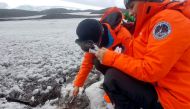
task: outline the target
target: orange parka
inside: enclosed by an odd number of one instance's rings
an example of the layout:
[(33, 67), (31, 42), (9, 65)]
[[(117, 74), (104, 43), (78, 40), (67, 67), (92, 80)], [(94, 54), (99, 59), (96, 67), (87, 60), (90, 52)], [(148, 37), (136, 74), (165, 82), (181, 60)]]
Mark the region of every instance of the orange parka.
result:
[[(119, 30), (117, 31), (113, 30), (109, 24), (105, 23), (102, 25), (105, 25), (107, 27), (111, 34), (114, 40), (112, 45), (107, 49), (109, 49), (113, 51), (116, 46), (121, 44), (121, 45), (125, 47), (123, 50), (124, 50), (123, 53), (127, 53), (128, 49), (127, 51), (127, 46), (131, 39), (131, 35), (127, 29), (121, 25)], [(90, 53), (85, 53), (84, 56), (80, 69), (75, 78), (74, 82), (74, 86), (82, 87), (83, 86), (86, 79), (88, 75), (91, 71), (93, 67), (93, 60), (95, 57), (95, 55)]]
[[(125, 18), (124, 17), (122, 13), (119, 8), (115, 7), (110, 7), (112, 8), (107, 9), (101, 18), (100, 21), (110, 32), (112, 37), (113, 37), (114, 41), (113, 43), (108, 49), (112, 50), (114, 49), (116, 45), (121, 44), (125, 47), (123, 52), (126, 53), (127, 53), (131, 50), (128, 50), (128, 46), (131, 39), (131, 35), (127, 29), (122, 25), (123, 22), (121, 21)], [(74, 86), (82, 87), (83, 86), (86, 79), (91, 70), (92, 70), (93, 66), (93, 59), (96, 57), (93, 54), (89, 53), (85, 53), (84, 56), (80, 69), (75, 78), (74, 82)]]
[(114, 52), (110, 50), (107, 50), (103, 57), (102, 64), (112, 67), (116, 68), (133, 77), (139, 80), (152, 83), (154, 85), (159, 97), (159, 100), (164, 108), (165, 109), (190, 109), (190, 19), (183, 14), (179, 11), (170, 9), (166, 9), (159, 12), (148, 20), (142, 27), (136, 37), (131, 41), (131, 45), (129, 47), (132, 51), (132, 55), (123, 54)]

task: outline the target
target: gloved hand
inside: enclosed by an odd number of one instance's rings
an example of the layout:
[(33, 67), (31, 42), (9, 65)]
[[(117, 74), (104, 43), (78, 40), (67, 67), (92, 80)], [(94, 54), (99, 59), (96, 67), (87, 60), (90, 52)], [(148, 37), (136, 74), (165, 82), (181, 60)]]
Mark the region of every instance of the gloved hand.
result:
[(83, 41), (76, 40), (75, 43), (77, 43), (81, 48), (84, 52), (90, 52), (94, 54), (96, 53), (94, 52), (96, 52), (98, 48), (96, 44), (95, 46), (95, 43), (92, 41), (91, 40)]

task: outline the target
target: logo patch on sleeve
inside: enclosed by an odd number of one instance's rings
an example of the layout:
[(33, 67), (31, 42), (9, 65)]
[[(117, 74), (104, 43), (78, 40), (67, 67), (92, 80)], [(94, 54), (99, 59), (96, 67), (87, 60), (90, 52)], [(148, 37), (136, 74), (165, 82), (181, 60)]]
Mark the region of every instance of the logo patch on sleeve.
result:
[(158, 22), (160, 23), (156, 24), (153, 30), (153, 34), (155, 39), (160, 40), (161, 40), (167, 37), (171, 32), (171, 27), (169, 23), (167, 22)]

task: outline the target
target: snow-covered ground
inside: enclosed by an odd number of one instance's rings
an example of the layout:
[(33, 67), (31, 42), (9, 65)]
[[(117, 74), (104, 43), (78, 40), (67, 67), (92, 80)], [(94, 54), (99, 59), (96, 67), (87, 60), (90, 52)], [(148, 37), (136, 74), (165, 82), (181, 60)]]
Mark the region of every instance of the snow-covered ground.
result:
[[(41, 105), (32, 108), (32, 107), (14, 102), (8, 102), (5, 98), (0, 98), (0, 109), (55, 109), (59, 108), (56, 102), (64, 102), (70, 97), (65, 97), (70, 94), (72, 89), (72, 81), (78, 70), (81, 62), (83, 53), (78, 46), (74, 43), (76, 38), (75, 30), (78, 23), (83, 19), (65, 19), (63, 20), (36, 20), (16, 21), (12, 21), (0, 22), (0, 93), (10, 97), (11, 96), (26, 101), (34, 101), (36, 98), (36, 94), (46, 94), (50, 92), (54, 87), (59, 85), (60, 81), (64, 83), (63, 81), (66, 77), (66, 84), (61, 84), (57, 91), (61, 90), (61, 95), (52, 95), (56, 97), (54, 100), (46, 101)], [(84, 105), (88, 105), (86, 100), (81, 93), (82, 98), (86, 104)], [(90, 78), (95, 78), (97, 74), (93, 74)], [(62, 101), (60, 99), (56, 98), (57, 96), (61, 96)], [(86, 109), (91, 106), (85, 106)], [(81, 106), (80, 102), (76, 102)], [(60, 109), (64, 109), (63, 105)]]

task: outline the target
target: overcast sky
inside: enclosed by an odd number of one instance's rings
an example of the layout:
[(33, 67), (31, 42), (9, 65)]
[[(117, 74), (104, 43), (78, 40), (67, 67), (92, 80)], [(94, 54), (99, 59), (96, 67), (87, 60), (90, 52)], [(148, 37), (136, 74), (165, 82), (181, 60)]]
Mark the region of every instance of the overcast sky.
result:
[(123, 7), (123, 0), (0, 0), (1, 4), (4, 3), (8, 4), (8, 8), (13, 8), (17, 7), (21, 5), (25, 5), (38, 6), (57, 6), (72, 7), (84, 9), (99, 9), (108, 7), (113, 6)]

